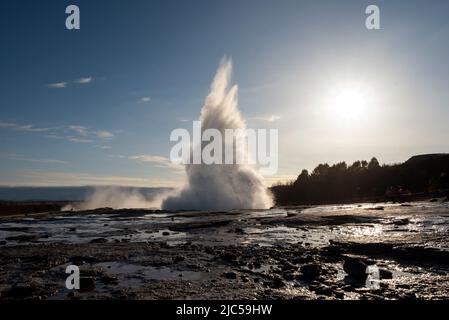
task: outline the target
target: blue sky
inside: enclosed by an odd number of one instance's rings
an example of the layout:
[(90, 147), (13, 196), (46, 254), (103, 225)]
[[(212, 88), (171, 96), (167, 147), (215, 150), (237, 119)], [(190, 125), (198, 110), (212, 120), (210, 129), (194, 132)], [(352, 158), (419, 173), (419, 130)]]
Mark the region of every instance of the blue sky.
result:
[[(175, 186), (181, 183), (184, 174), (166, 162), (171, 146), (169, 135), (173, 129), (181, 127), (191, 128), (191, 120), (197, 119), (219, 61), (226, 54), (234, 61), (234, 82), (239, 85), (239, 107), (251, 128), (279, 128), (279, 174), (266, 181), (282, 180), (296, 175), (303, 168), (311, 169), (320, 162), (352, 161), (377, 156), (382, 163), (400, 162), (415, 154), (448, 151), (449, 120), (448, 93), (449, 65), (449, 1), (375, 1), (381, 11), (381, 30), (366, 30), (364, 9), (371, 1), (267, 1), (263, 0), (189, 1), (57, 1), (45, 0), (33, 1), (7, 0), (0, 3), (0, 88), (0, 185), (88, 185), (109, 184), (157, 186)], [(363, 97), (363, 107), (352, 115), (346, 107), (334, 107), (340, 93), (350, 90)], [(81, 31), (65, 30), (65, 6), (77, 4), (81, 11)]]

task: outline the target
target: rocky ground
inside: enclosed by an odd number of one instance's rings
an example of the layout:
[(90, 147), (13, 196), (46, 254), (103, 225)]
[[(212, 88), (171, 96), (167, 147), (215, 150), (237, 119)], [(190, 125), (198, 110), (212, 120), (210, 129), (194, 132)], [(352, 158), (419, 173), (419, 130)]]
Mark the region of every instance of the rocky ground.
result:
[[(439, 299), (447, 299), (449, 292), (449, 257), (448, 244), (449, 208), (446, 202), (432, 203), (336, 206), (312, 208), (297, 207), (277, 208), (265, 211), (240, 211), (221, 213), (102, 209), (84, 212), (57, 212), (36, 216), (3, 218), (0, 222), (0, 299)], [(76, 292), (65, 289), (65, 267), (70, 264), (79, 265), (81, 273), (81, 289)]]

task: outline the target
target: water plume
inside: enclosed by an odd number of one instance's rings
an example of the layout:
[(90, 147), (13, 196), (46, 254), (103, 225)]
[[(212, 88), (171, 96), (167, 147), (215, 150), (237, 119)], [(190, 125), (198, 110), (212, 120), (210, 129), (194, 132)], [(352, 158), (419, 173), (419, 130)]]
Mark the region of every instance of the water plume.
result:
[[(170, 196), (163, 201), (162, 208), (171, 210), (182, 209), (210, 210), (215, 211), (237, 209), (265, 209), (271, 207), (273, 202), (270, 194), (264, 184), (263, 179), (252, 165), (244, 164), (206, 164), (190, 164), (185, 166), (187, 177), (186, 185), (174, 196)], [(229, 87), (232, 70), (232, 62), (224, 57), (219, 67), (211, 86), (210, 91), (202, 108), (200, 118), (202, 131), (209, 129), (218, 129), (224, 138), (226, 129), (245, 130), (246, 124), (237, 108), (237, 95), (238, 89), (236, 85)], [(238, 143), (234, 140), (231, 147), (234, 152), (236, 160), (239, 156), (248, 157), (246, 148), (240, 148)], [(226, 150), (226, 145), (230, 141), (223, 141), (223, 150)], [(237, 140), (245, 137), (236, 137)]]

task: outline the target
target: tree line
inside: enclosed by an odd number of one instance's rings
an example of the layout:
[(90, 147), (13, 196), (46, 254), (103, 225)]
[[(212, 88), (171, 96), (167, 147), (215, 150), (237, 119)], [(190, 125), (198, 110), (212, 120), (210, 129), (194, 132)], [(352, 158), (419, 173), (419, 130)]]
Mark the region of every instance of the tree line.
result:
[(315, 204), (372, 201), (406, 201), (424, 197), (431, 197), (446, 196), (449, 188), (449, 154), (433, 154), (416, 156), (401, 164), (381, 165), (375, 156), (369, 161), (355, 161), (351, 166), (343, 162), (332, 165), (326, 163), (320, 164), (310, 173), (306, 170), (302, 170), (296, 180), (285, 183), (279, 183), (270, 188), (278, 205), (297, 204)]

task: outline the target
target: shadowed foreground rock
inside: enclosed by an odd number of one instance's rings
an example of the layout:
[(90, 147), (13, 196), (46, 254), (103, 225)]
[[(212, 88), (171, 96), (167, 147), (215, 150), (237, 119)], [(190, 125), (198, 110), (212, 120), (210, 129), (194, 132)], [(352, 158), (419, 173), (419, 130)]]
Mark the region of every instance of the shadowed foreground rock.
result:
[[(447, 240), (449, 209), (445, 204), (425, 202), (406, 205), (383, 204), (384, 210), (366, 210), (378, 206), (362, 205), (315, 208), (297, 207), (279, 208), (263, 211), (237, 211), (226, 213), (188, 212), (168, 212), (141, 210), (119, 210), (103, 209), (73, 213), (54, 213), (31, 219), (18, 217), (0, 220), (0, 299), (437, 299), (446, 299), (449, 293), (449, 248)], [(81, 291), (71, 291), (65, 288), (65, 267), (70, 264), (79, 265), (81, 276)]]

